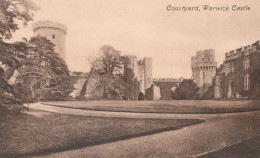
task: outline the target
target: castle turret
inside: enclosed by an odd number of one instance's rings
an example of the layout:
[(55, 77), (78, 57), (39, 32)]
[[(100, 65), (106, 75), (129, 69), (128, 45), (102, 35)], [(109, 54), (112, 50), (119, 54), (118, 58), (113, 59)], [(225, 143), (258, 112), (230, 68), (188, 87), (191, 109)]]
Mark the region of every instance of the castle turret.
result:
[(33, 24), (33, 31), (35, 35), (40, 35), (45, 37), (49, 40), (55, 44), (55, 50), (60, 56), (61, 57), (65, 60), (66, 56), (65, 51), (65, 36), (67, 32), (67, 29), (65, 25), (58, 23), (50, 21), (38, 21)]
[(128, 68), (132, 69), (134, 74), (135, 74), (135, 77), (137, 77), (138, 70), (137, 57), (135, 56), (129, 56), (129, 63), (126, 63), (128, 64), (124, 66), (127, 68)]
[(152, 70), (152, 58), (145, 57), (144, 60), (144, 88), (145, 90), (150, 87), (151, 87), (152, 83), (153, 83)]
[(150, 88), (153, 83), (152, 70), (152, 58), (150, 58), (146, 57), (141, 60), (138, 60), (136, 56), (130, 56), (129, 59), (129, 63), (123, 66), (125, 66), (125, 68), (129, 68), (132, 69), (136, 79), (139, 81), (140, 85), (140, 90), (144, 95), (147, 88)]
[(208, 49), (210, 50), (201, 50), (197, 52), (196, 53), (196, 57), (192, 57), (191, 60), (192, 73), (192, 77), (196, 83), (198, 87), (207, 87), (212, 84), (212, 80), (216, 73), (217, 63), (216, 61), (215, 63), (215, 51), (212, 49)]

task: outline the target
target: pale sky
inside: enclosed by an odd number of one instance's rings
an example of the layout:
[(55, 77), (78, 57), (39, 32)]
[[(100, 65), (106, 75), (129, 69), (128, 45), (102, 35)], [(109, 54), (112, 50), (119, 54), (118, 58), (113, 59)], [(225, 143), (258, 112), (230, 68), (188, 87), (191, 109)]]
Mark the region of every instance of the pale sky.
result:
[[(136, 55), (141, 58), (147, 56), (153, 58), (153, 77), (191, 78), (191, 56), (195, 55), (197, 50), (204, 49), (215, 49), (218, 65), (222, 63), (226, 52), (233, 50), (260, 40), (260, 0), (33, 0), (40, 9), (35, 14), (34, 21), (43, 20), (47, 20), (59, 22), (66, 25), (68, 32), (66, 36), (66, 49), (67, 63), (71, 71), (89, 71), (87, 58), (98, 53), (99, 49), (102, 45), (112, 45), (115, 49), (120, 50), (123, 54)], [(221, 6), (230, 6), (235, 5), (242, 6), (247, 5), (251, 7), (251, 11), (244, 11), (212, 12), (202, 11), (202, 5)], [(201, 12), (166, 11), (167, 4), (178, 7), (187, 6), (200, 6)], [(22, 28), (14, 34), (14, 41), (24, 37), (28, 38), (33, 35), (31, 23), (30, 22), (26, 28)]]

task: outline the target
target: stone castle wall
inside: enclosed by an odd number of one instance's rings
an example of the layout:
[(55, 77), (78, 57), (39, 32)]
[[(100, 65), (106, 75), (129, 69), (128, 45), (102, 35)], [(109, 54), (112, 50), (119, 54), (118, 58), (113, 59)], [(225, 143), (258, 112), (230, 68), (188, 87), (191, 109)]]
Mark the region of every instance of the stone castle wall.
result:
[(136, 77), (140, 84), (140, 91), (145, 94), (146, 89), (150, 87), (151, 87), (152, 83), (153, 83), (152, 72), (152, 58), (150, 58), (146, 57), (141, 60), (138, 60), (136, 56), (130, 56), (130, 61), (127, 67), (132, 69)]
[(125, 65), (129, 68), (132, 69), (134, 74), (138, 74), (138, 70), (139, 72), (138, 67), (138, 60), (136, 56), (130, 56), (128, 65)]
[(214, 92), (214, 96), (217, 100), (217, 98), (228, 99), (233, 98), (248, 97), (252, 96), (256, 94), (255, 92), (259, 89), (257, 84), (255, 84), (255, 81), (251, 79), (251, 76), (253, 76), (252, 70), (259, 65), (259, 61), (260, 55), (259, 56), (260, 48), (260, 43), (258, 40), (257, 42), (247, 46), (239, 48), (235, 50), (230, 51), (225, 54), (225, 59), (224, 61), (217, 70), (215, 78)]
[(150, 87), (151, 87), (152, 83), (153, 83), (152, 70), (152, 58), (145, 57), (143, 60), (144, 62), (144, 66), (143, 64), (144, 70), (144, 88), (145, 90)]
[(212, 49), (208, 49), (210, 50), (201, 50), (197, 52), (196, 51), (196, 56), (193, 56), (191, 59), (192, 77), (195, 81), (198, 87), (206, 87), (212, 84), (212, 80), (216, 74), (217, 62), (215, 62), (215, 51)]
[(55, 52), (57, 52), (64, 60), (66, 59), (65, 48), (65, 36), (67, 32), (67, 29), (65, 25), (58, 23), (50, 21), (38, 21), (33, 24), (33, 31), (35, 35), (40, 35), (45, 37), (49, 40), (55, 44)]
[[(136, 56), (130, 56), (129, 61), (130, 62), (124, 63), (123, 68), (126, 69), (122, 72), (127, 73), (124, 71), (128, 68), (132, 69), (135, 76), (135, 77), (139, 83), (137, 87), (140, 86), (140, 91), (139, 90), (135, 92), (134, 96), (138, 96), (138, 93), (141, 91), (144, 94), (149, 87), (150, 89), (153, 82), (152, 77), (152, 59), (150, 58), (145, 58), (141, 60), (138, 60)], [(87, 85), (86, 92), (84, 96), (85, 98), (92, 99), (101, 99), (103, 96), (103, 87), (100, 87), (98, 83), (101, 82), (102, 77), (98, 73), (94, 73), (89, 79)], [(84, 84), (87, 78), (80, 75), (78, 75), (79, 80), (75, 83), (74, 87), (77, 88), (70, 94), (73, 98), (77, 98), (82, 89)], [(123, 74), (114, 74), (117, 75), (127, 75), (122, 73)], [(139, 97), (132, 97), (137, 99)]]

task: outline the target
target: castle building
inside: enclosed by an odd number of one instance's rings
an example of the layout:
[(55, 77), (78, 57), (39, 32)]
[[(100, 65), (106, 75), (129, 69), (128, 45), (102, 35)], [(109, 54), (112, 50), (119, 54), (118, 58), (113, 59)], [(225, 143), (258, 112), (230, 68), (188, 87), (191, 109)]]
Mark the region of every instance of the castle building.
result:
[(192, 77), (192, 78), (197, 85), (200, 89), (206, 89), (212, 84), (212, 80), (214, 77), (216, 73), (217, 63), (215, 60), (215, 51), (212, 49), (208, 49), (210, 50), (201, 50), (196, 52), (196, 56), (193, 56), (191, 59)]
[(214, 97), (217, 98), (228, 99), (232, 98), (251, 97), (260, 94), (260, 86), (256, 79), (252, 79), (251, 75), (252, 76), (257, 77), (256, 71), (258, 71), (260, 64), (260, 49), (259, 40), (257, 42), (247, 46), (236, 49), (226, 53), (224, 62), (220, 66), (217, 70), (215, 78), (214, 89)]
[(129, 62), (126, 66), (127, 68), (131, 68), (133, 71), (136, 77), (140, 84), (140, 90), (144, 95), (147, 88), (151, 87), (152, 83), (153, 83), (152, 70), (152, 58), (146, 57), (141, 60), (138, 60), (136, 56), (130, 56), (130, 58)]
[[(133, 74), (138, 83), (137, 85), (132, 85), (132, 87), (128, 87), (127, 93), (122, 95), (125, 96), (132, 100), (137, 100), (138, 98), (139, 92), (146, 93), (147, 89), (151, 88), (152, 84), (153, 84), (152, 77), (152, 59), (146, 57), (140, 60), (138, 60), (136, 56), (127, 56), (128, 61), (127, 59), (123, 64), (122, 62), (122, 69), (118, 70), (112, 75), (120, 77), (123, 76), (128, 76), (130, 71), (128, 70), (132, 70)], [(102, 77), (99, 73), (94, 73), (89, 79), (87, 85), (87, 90), (84, 96), (86, 98), (90, 98), (95, 99), (104, 97), (103, 96), (103, 87), (98, 86), (98, 81), (99, 83), (101, 79), (102, 81)], [(72, 97), (77, 98), (82, 90), (84, 86), (85, 80), (86, 82), (86, 77), (76, 76), (79, 78), (77, 82), (74, 86), (75, 86), (75, 90), (70, 94)]]
[(67, 32), (67, 29), (65, 25), (56, 22), (48, 21), (38, 21), (33, 24), (33, 31), (35, 35), (40, 35), (45, 37), (53, 43), (55, 44), (55, 52), (57, 52), (64, 60), (66, 59), (65, 46), (65, 36)]
[[(59, 56), (65, 60), (65, 37), (67, 30), (65, 25), (58, 23), (50, 21), (39, 21), (34, 23), (33, 24), (33, 31), (36, 36), (39, 35), (45, 37), (49, 40), (55, 45), (54, 50), (55, 48), (55, 52), (59, 54)], [(50, 97), (50, 93), (42, 88), (43, 86), (49, 82), (48, 79), (45, 83), (39, 82), (39, 78), (35, 78), (32, 82), (32, 85), (36, 85), (34, 89), (32, 91), (32, 98), (36, 98), (41, 99), (48, 97)], [(45, 61), (45, 59), (39, 59), (39, 57), (36, 52), (30, 52), (29, 56), (30, 56), (35, 59), (35, 61), (40, 63), (43, 66), (47, 66), (49, 65), (48, 61)]]

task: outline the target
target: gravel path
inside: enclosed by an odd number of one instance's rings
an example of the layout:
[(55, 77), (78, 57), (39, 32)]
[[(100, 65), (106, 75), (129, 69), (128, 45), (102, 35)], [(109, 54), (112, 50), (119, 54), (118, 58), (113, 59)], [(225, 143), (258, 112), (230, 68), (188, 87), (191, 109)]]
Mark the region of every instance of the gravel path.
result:
[(30, 108), (59, 113), (89, 116), (118, 117), (127, 117), (166, 118), (186, 118), (203, 119), (207, 122), (198, 125), (190, 126), (175, 131), (171, 131), (125, 140), (79, 149), (57, 153), (47, 156), (48, 157), (112, 157), (179, 157), (195, 157), (214, 151), (218, 150), (242, 141), (259, 136), (260, 134), (260, 111), (225, 114), (153, 114), (110, 112), (94, 111), (54, 107), (40, 104), (39, 103), (29, 105)]

